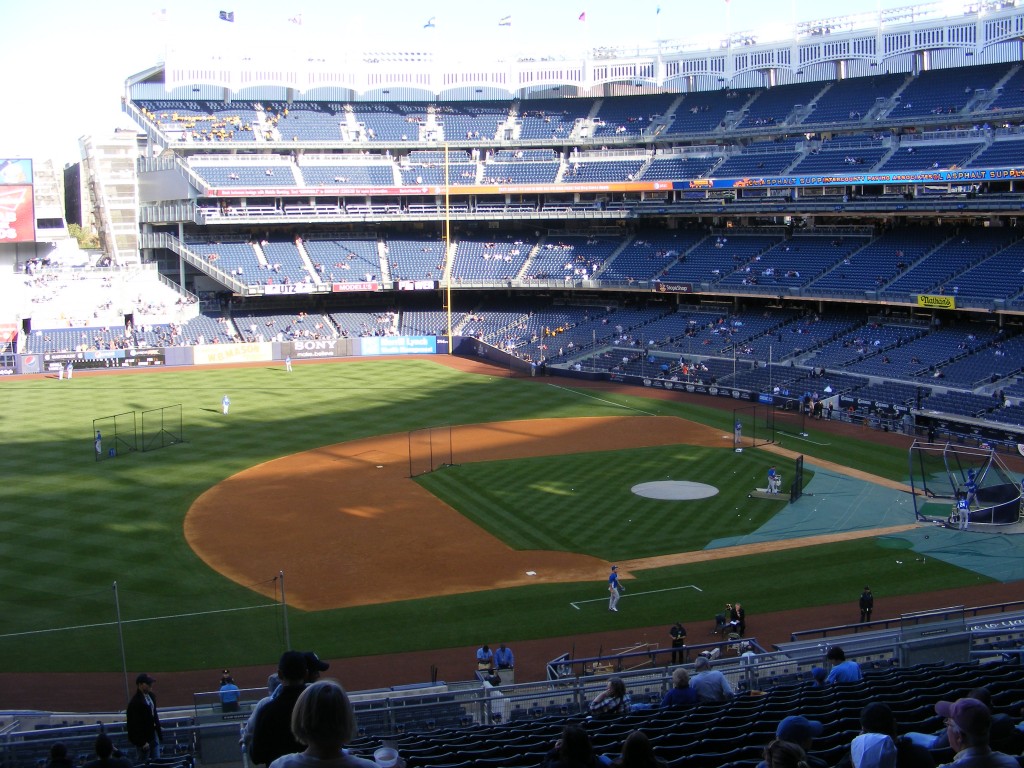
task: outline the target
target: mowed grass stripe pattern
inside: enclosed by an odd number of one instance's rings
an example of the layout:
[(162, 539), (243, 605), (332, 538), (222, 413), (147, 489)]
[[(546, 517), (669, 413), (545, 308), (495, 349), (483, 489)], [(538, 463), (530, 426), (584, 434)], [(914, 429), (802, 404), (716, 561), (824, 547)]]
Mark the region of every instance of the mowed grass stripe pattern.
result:
[[(468, 464), (448, 468), (417, 478), (423, 486), (512, 547), (520, 550), (543, 549), (582, 553), (605, 559), (638, 558), (704, 548), (712, 539), (753, 531), (785, 506), (785, 501), (750, 500), (747, 496), (765, 476), (773, 457), (753, 450), (738, 454), (729, 449), (705, 448), (684, 445)], [(677, 480), (710, 484), (720, 491), (712, 497), (694, 500), (663, 500), (641, 497), (631, 490), (636, 483)]]
[[(0, 670), (84, 671), (121, 669), (116, 628), (57, 630), (115, 621), (114, 581), (124, 625), (128, 667), (156, 671), (274, 663), (282, 648), (284, 631), (280, 610), (236, 610), (268, 604), (266, 598), (211, 571), (188, 547), (181, 528), (189, 505), (203, 491), (240, 470), (285, 455), (348, 440), (430, 426), (516, 419), (628, 415), (631, 411), (692, 417), (728, 430), (728, 417), (712, 409), (622, 395), (576, 392), (557, 379), (555, 385), (460, 373), (423, 358), (300, 364), (288, 375), (279, 364), (216, 370), (186, 369), (99, 376), (79, 375), (72, 381), (12, 378), (0, 380), (0, 604), (5, 620), (0, 636)], [(608, 617), (567, 616), (567, 603), (604, 588), (600, 585), (549, 585), (313, 614), (288, 611), (292, 643), (334, 657), (461, 645), (486, 637), (527, 638), (600, 630)], [(186, 444), (95, 463), (91, 427), (94, 418), (182, 403)], [(799, 568), (780, 567), (790, 577), (778, 595), (749, 582), (742, 586), (754, 612), (785, 608), (794, 592), (810, 606), (847, 598), (828, 590), (833, 559), (822, 549), (811, 573), (804, 553)], [(644, 626), (669, 619), (706, 617), (702, 602), (683, 609), (667, 599), (621, 615), (616, 626)], [(971, 584), (975, 575), (928, 560), (927, 579), (894, 582), (892, 590)], [(622, 535), (621, 518), (611, 513), (596, 550), (609, 558), (630, 556), (616, 546)], [(704, 570), (641, 573), (648, 584), (695, 583)], [(877, 457), (882, 453), (864, 442), (825, 448), (830, 454)], [(886, 572), (884, 562), (867, 547), (858, 553), (867, 574)], [(734, 600), (731, 574), (747, 568), (732, 561), (715, 582)], [(232, 399), (231, 415), (222, 417), (219, 402), (226, 392)], [(874, 584), (857, 566), (845, 577)], [(311, 531), (310, 548), (353, 544), (318, 541)], [(266, 580), (272, 580), (278, 569), (268, 562)], [(344, 578), (345, 574), (325, 573), (324, 579)], [(652, 541), (665, 532), (647, 530)]]

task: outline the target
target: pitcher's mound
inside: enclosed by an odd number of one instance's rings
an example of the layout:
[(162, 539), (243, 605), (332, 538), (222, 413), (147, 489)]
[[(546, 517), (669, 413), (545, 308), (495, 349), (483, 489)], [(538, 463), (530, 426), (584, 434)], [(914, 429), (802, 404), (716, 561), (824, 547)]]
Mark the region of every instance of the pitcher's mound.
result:
[(702, 483), (687, 481), (672, 481), (668, 480), (643, 483), (632, 486), (631, 491), (635, 494), (647, 498), (666, 500), (696, 500), (711, 497), (718, 494), (719, 490), (717, 487)]

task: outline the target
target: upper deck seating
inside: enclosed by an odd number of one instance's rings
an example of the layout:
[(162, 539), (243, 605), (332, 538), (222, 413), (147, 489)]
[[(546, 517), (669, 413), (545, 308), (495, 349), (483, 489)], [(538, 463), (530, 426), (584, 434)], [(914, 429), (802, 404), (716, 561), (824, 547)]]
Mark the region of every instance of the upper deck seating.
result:
[(259, 114), (252, 102), (239, 102), (225, 103), (197, 100), (139, 100), (134, 103), (160, 131), (174, 140), (197, 143), (208, 142), (250, 142), (255, 140), (255, 133), (260, 127)]
[(754, 91), (729, 89), (729, 90), (695, 92), (686, 94), (683, 101), (674, 111), (672, 121), (663, 135), (692, 134), (706, 135), (721, 127), (728, 114), (740, 110), (750, 98)]
[(550, 99), (524, 100), (517, 103), (521, 122), (520, 139), (526, 141), (533, 139), (568, 139), (573, 131), (577, 120), (588, 117), (596, 101), (590, 98), (570, 98), (568, 99)]
[(408, 103), (388, 102), (384, 103), (352, 102), (351, 107), (355, 122), (363, 127), (363, 134), (369, 141), (380, 142), (416, 142), (420, 140), (420, 129), (427, 121), (429, 105), (424, 103)]
[(621, 237), (593, 237), (561, 236), (556, 238), (550, 238), (539, 247), (528, 265), (525, 277), (537, 279), (578, 280), (591, 278), (604, 267), (605, 262), (622, 243)]
[(325, 101), (296, 101), (292, 102), (269, 102), (264, 104), (265, 116), (276, 131), (281, 141), (332, 142), (337, 142), (346, 138), (347, 112), (344, 103)]
[(959, 293), (959, 273), (971, 266), (983, 261), (987, 256), (1004, 248), (1018, 235), (1008, 228), (970, 228), (951, 238), (912, 266), (886, 287), (883, 296), (902, 299), (921, 293), (929, 293), (949, 281), (958, 288), (954, 293)]
[(679, 180), (700, 178), (708, 175), (717, 163), (721, 161), (721, 156), (663, 155), (656, 155), (642, 174), (641, 179), (646, 180)]
[(770, 88), (760, 91), (757, 96), (746, 108), (743, 118), (735, 124), (736, 128), (743, 129), (779, 125), (783, 124), (797, 106), (809, 104), (824, 87), (825, 83), (815, 82), (792, 84)]
[(900, 92), (900, 102), (887, 115), (890, 119), (899, 120), (929, 115), (954, 115), (960, 113), (974, 97), (977, 89), (991, 89), (998, 80), (1008, 72), (1009, 64), (993, 64), (967, 67), (940, 69), (922, 71)]
[(878, 101), (890, 98), (905, 78), (901, 73), (871, 77), (847, 78), (833, 82), (828, 88), (813, 104), (813, 111), (799, 124), (808, 126), (847, 122), (854, 123), (862, 122), (875, 106)]
[[(304, 247), (315, 268), (328, 282), (360, 282), (381, 279), (381, 268), (377, 240), (312, 239), (306, 238), (304, 242)], [(322, 269), (317, 269), (318, 264)]]
[(651, 124), (664, 116), (679, 95), (670, 93), (608, 98), (602, 100), (595, 117), (593, 135), (597, 137), (634, 136), (651, 136)]
[(950, 232), (948, 228), (921, 228), (905, 227), (884, 232), (861, 249), (842, 261), (827, 273), (810, 285), (816, 293), (827, 295), (862, 295), (868, 291), (878, 291), (948, 237)]
[(491, 140), (497, 138), (499, 129), (508, 119), (511, 108), (511, 102), (448, 102), (436, 105), (434, 118), (443, 129), (445, 140), (450, 142), (470, 139)]
[(715, 170), (714, 175), (720, 177), (774, 176), (780, 175), (798, 159), (794, 145), (789, 143), (771, 144), (757, 144), (746, 148), (739, 153), (726, 158)]
[(877, 170), (888, 172), (913, 171), (925, 171), (931, 169), (945, 169), (963, 167), (971, 156), (982, 146), (981, 141), (929, 144), (922, 144), (915, 142), (905, 142), (889, 157), (883, 163)]
[(700, 240), (705, 236), (705, 231), (684, 229), (670, 234), (659, 232), (640, 232), (599, 274), (599, 279), (607, 281), (637, 281), (650, 280), (662, 274)]

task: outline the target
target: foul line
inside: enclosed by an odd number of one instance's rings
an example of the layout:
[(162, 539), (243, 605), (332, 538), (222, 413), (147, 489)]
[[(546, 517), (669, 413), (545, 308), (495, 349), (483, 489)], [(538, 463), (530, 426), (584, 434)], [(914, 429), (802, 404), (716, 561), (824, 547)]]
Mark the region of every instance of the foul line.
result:
[(830, 446), (832, 443), (826, 443), (815, 441), (797, 434), (793, 433), (789, 433), (782, 430), (777, 430), (778, 434), (786, 435), (786, 436), (801, 440), (815, 445), (822, 446)]
[(608, 405), (638, 412), (647, 415), (655, 416), (659, 413), (646, 411), (635, 407), (626, 405), (605, 399), (597, 397), (588, 393), (554, 384), (549, 384), (549, 386), (584, 397), (586, 397)]
[[(653, 590), (642, 592), (636, 592), (622, 593), (619, 599), (624, 599), (628, 597), (633, 597), (683, 589), (693, 589), (699, 592), (704, 591), (696, 585), (691, 584), (676, 587)], [(603, 597), (601, 598), (596, 598), (570, 602), (570, 606), (577, 610), (581, 610), (580, 606), (587, 603), (598, 602), (605, 602), (609, 598)]]

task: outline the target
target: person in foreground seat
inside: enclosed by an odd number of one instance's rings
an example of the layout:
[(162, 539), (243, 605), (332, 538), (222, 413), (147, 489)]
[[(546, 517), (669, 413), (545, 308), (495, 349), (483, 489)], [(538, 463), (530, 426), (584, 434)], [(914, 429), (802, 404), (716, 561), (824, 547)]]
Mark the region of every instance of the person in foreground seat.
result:
[(1015, 757), (991, 749), (989, 740), (992, 721), (991, 712), (982, 701), (972, 698), (961, 698), (955, 702), (941, 701), (936, 704), (935, 710), (938, 715), (945, 718), (949, 743), (956, 755), (952, 763), (947, 764), (953, 768), (1021, 768)]

